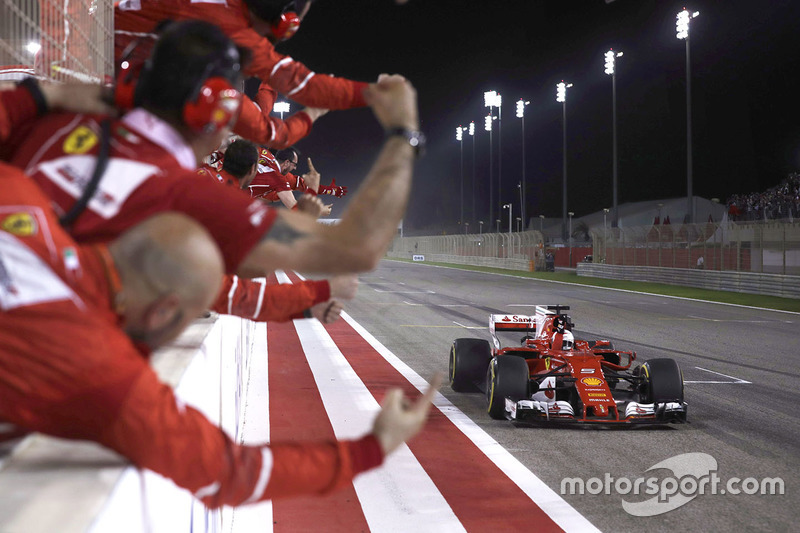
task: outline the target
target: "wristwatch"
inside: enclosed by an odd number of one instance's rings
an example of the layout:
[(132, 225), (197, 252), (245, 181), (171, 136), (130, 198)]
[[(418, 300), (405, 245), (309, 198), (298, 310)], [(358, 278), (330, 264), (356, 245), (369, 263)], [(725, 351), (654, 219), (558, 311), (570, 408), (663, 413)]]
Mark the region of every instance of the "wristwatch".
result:
[(424, 154), (426, 141), (425, 135), (420, 131), (402, 127), (395, 127), (397, 128), (392, 128), (386, 131), (386, 137), (398, 136), (403, 137), (414, 150), (416, 158), (418, 158)]

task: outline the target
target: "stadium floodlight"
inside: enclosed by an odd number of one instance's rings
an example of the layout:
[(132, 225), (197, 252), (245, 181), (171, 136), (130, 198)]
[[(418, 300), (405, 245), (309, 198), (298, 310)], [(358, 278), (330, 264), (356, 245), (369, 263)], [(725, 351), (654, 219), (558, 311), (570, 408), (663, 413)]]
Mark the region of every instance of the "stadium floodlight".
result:
[(689, 27), (691, 19), (698, 17), (700, 12), (696, 11), (690, 14), (689, 11), (685, 8), (677, 14), (676, 25), (676, 37), (681, 40), (689, 38)]
[(612, 80), (612, 159), (613, 163), (612, 180), (612, 190), (613, 220), (616, 222), (618, 211), (618, 166), (617, 143), (617, 125), (616, 102), (616, 71), (615, 66), (617, 58), (622, 56), (623, 52), (615, 52), (612, 48), (604, 54), (605, 60), (605, 73), (611, 76)]
[(485, 117), (485, 123), (484, 127), (485, 131), (489, 132), (492, 131), (492, 120), (493, 118), (491, 114)]
[(290, 106), (289, 102), (285, 101), (276, 101), (273, 106), (273, 112), (280, 113), (282, 120), (284, 113), (288, 113), (290, 110)]
[(566, 89), (573, 86), (571, 83), (566, 83), (562, 80), (561, 82), (557, 84), (557, 92), (556, 101), (559, 103), (566, 103)]
[(699, 12), (697, 11), (691, 13), (685, 8), (677, 14), (676, 23), (676, 37), (680, 40), (685, 40), (686, 60), (686, 70), (687, 128), (687, 216), (689, 224), (694, 222), (693, 177), (693, 167), (691, 105), (691, 72), (690, 49), (690, 34), (689, 30), (691, 20), (699, 16)]
[(567, 83), (562, 80), (557, 86), (557, 92), (556, 101), (562, 104), (563, 128), (562, 153), (563, 160), (562, 161), (563, 174), (562, 193), (562, 238), (567, 239), (567, 127), (566, 104), (566, 96), (567, 88), (573, 87), (573, 83)]
[(520, 186), (520, 212), (523, 219), (525, 218), (526, 196), (526, 166), (525, 139), (524, 116), (525, 106), (529, 105), (531, 101), (526, 101), (522, 98), (516, 102), (516, 117), (521, 118), (522, 146), (521, 154), (522, 162), (522, 180)]
[(460, 213), (459, 224), (464, 224), (464, 193), (463, 150), (463, 133), (467, 129), (459, 125), (456, 129), (456, 140), (459, 141), (460, 149)]
[(476, 203), (475, 184), (476, 181), (475, 176), (475, 166), (476, 162), (475, 151), (475, 122), (471, 121), (469, 125), (468, 134), (472, 137), (473, 141), (472, 152), (472, 220), (476, 219), (476, 210), (475, 201)]
[(624, 54), (621, 52), (614, 52), (612, 48), (604, 54), (605, 60), (605, 70), (604, 72), (608, 75), (615, 75), (615, 66), (616, 58), (621, 56)]

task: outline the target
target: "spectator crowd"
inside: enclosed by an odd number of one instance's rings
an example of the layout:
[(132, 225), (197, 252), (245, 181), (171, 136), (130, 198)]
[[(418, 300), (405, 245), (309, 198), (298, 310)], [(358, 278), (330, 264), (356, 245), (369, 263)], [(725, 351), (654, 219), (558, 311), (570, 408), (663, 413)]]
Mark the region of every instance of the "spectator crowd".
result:
[(795, 219), (800, 217), (800, 173), (796, 172), (791, 174), (778, 185), (763, 192), (757, 192), (733, 195), (727, 199), (728, 218), (733, 221), (756, 221), (786, 219)]

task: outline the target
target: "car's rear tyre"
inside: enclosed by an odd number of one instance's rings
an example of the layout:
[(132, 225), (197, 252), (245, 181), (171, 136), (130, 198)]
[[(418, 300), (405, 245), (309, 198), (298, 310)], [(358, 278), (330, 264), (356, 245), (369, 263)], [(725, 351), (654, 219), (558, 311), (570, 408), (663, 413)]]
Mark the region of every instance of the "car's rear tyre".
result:
[(526, 360), (521, 357), (510, 355), (500, 355), (491, 360), (487, 374), (487, 386), (488, 414), (495, 419), (505, 419), (505, 398), (509, 397), (514, 400), (524, 399), (528, 398), (529, 368)]
[(640, 402), (645, 403), (684, 402), (684, 386), (682, 373), (676, 361), (672, 359), (662, 358), (646, 361), (640, 368), (640, 374), (643, 379), (640, 395)]
[(455, 340), (451, 346), (449, 361), (449, 380), (451, 388), (457, 392), (475, 392), (480, 390), (478, 385), (485, 377), (492, 355), (491, 348), (488, 341), (481, 339), (461, 338)]

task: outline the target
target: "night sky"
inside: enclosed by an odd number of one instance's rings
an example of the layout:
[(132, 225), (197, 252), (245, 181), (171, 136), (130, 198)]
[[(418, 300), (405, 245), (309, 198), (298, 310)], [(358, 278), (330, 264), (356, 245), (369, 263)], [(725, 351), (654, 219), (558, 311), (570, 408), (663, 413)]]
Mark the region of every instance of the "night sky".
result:
[[(766, 190), (800, 167), (800, 1), (697, 0), (691, 4), (662, 0), (519, 0), (515, 1), (413, 0), (399, 7), (391, 0), (317, 0), (297, 36), (277, 48), (317, 71), (371, 82), (380, 72), (402, 73), (417, 87), (422, 127), (428, 137), (428, 153), (418, 163), (405, 228), (411, 232), (447, 228), (455, 232), (460, 215), (460, 147), (455, 138), (455, 127), (476, 121), (474, 195), (473, 190), (473, 139), (467, 135), (464, 142), (464, 219), (477, 229), (476, 220), (489, 220), (489, 134), (482, 128), (488, 109), (483, 106), (483, 91), (495, 90), (503, 95), (502, 129), (493, 132), (495, 218), (502, 203), (514, 202), (514, 216), (520, 215), (517, 183), (522, 180), (522, 136), (520, 119), (515, 117), (515, 102), (521, 98), (531, 101), (525, 116), (527, 216), (562, 216), (562, 106), (555, 101), (555, 84), (563, 79), (574, 84), (567, 96), (568, 209), (579, 217), (612, 205), (612, 82), (603, 71), (603, 54), (610, 48), (625, 52), (617, 63), (617, 111), (620, 203), (686, 196), (686, 45), (675, 37), (675, 15), (684, 7), (701, 12), (691, 25), (692, 96), (695, 194), (707, 198)], [(368, 109), (332, 112), (318, 121), (311, 135), (298, 144), (304, 156), (311, 156), (326, 184), (333, 177), (353, 192), (368, 171), (383, 135)], [(345, 204), (348, 197), (334, 201), (334, 217)], [(497, 199), (499, 164), (502, 168), (501, 199)]]

